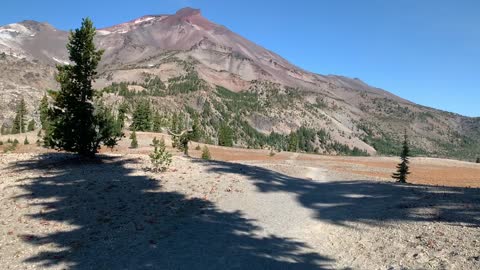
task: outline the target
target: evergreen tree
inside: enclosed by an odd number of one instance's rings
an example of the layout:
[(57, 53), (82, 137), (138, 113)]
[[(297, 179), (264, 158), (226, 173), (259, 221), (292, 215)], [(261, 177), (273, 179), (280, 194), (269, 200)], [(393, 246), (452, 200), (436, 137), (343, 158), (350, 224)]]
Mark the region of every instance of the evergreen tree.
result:
[(153, 117), (153, 124), (152, 131), (157, 132), (161, 132), (162, 128), (162, 118), (159, 112), (157, 111), (156, 111)]
[(118, 112), (116, 120), (116, 126), (117, 130), (123, 131), (123, 130), (125, 126), (125, 121), (127, 117), (126, 115), (128, 111), (128, 104), (125, 102), (119, 105)]
[(299, 142), (298, 141), (297, 133), (292, 131), (289, 136), (288, 141), (288, 151), (292, 152), (296, 152), (298, 150), (298, 146)]
[(29, 141), (27, 137), (25, 137), (24, 141), (24, 145), (29, 145)]
[(480, 163), (480, 157), (477, 157), (476, 162), (476, 163)]
[(172, 162), (172, 155), (168, 152), (166, 151), (166, 147), (165, 142), (163, 136), (160, 141), (155, 137), (152, 142), (153, 142), (152, 146), (154, 146), (154, 151), (149, 155), (153, 166), (154, 167), (154, 171), (158, 172), (159, 171), (164, 172)]
[(410, 175), (409, 168), (409, 162), (410, 150), (409, 150), (407, 134), (406, 129), (405, 131), (403, 145), (401, 155), (400, 154), (401, 161), (402, 162), (397, 165), (397, 172), (392, 175), (392, 178), (396, 179), (398, 182), (402, 183), (406, 183), (407, 177), (409, 173)]
[(142, 100), (137, 103), (132, 116), (132, 123), (131, 127), (132, 131), (134, 129), (138, 131), (150, 131), (152, 126), (152, 112), (149, 101), (147, 100)]
[(9, 129), (5, 123), (3, 123), (1, 127), (0, 134), (2, 135), (6, 135), (10, 133)]
[(105, 138), (103, 142), (105, 146), (106, 146), (112, 150), (116, 146), (119, 139), (120, 138), (124, 137), (123, 131), (123, 123), (120, 123), (119, 119), (115, 117), (111, 109), (100, 103), (97, 105), (97, 109), (95, 113), (95, 117), (97, 121), (98, 127), (98, 132), (101, 137)]
[(97, 73), (96, 69), (103, 53), (103, 51), (95, 49), (94, 38), (96, 31), (91, 20), (87, 18), (83, 20), (80, 28), (70, 32), (69, 43), (68, 41), (67, 48), (72, 65), (57, 65), (58, 73), (56, 78), (60, 85), (60, 91), (54, 96), (54, 105), (48, 114), (48, 127), (45, 139), (47, 145), (55, 149), (78, 153), (83, 156), (92, 156), (97, 153), (101, 144), (107, 143), (111, 145), (112, 140), (116, 142), (119, 138), (115, 132), (111, 133), (110, 123), (104, 122), (111, 119), (105, 116), (103, 111), (96, 112), (94, 104), (94, 91), (92, 85), (94, 79)]
[(11, 133), (14, 134), (22, 133), (26, 132), (26, 117), (27, 111), (25, 102), (23, 98), (22, 98), (17, 106), (16, 115), (13, 124)]
[(180, 144), (179, 145), (181, 150), (183, 151), (184, 155), (188, 156), (189, 154), (189, 144), (191, 136), (191, 132), (186, 132), (180, 136), (179, 140)]
[(15, 116), (14, 120), (13, 121), (11, 132), (11, 134), (19, 134), (21, 129), (20, 124), (20, 120), (18, 112)]
[(233, 146), (233, 132), (230, 127), (226, 124), (222, 124), (219, 129), (218, 134), (218, 144), (221, 146), (229, 146), (229, 147)]
[(133, 130), (130, 136), (131, 141), (131, 145), (129, 146), (132, 148), (138, 148), (138, 143), (137, 139), (136, 132), (137, 131)]
[(37, 134), (37, 140), (36, 142), (37, 146), (41, 146), (42, 140), (42, 130), (40, 129)]
[(199, 141), (202, 139), (202, 134), (201, 127), (199, 122), (199, 118), (198, 117), (194, 117), (194, 119), (192, 127), (191, 140), (194, 141), (198, 142)]
[(40, 117), (41, 128), (45, 130), (47, 128), (48, 116), (49, 107), (48, 106), (48, 98), (46, 94), (45, 93), (42, 99), (41, 99), (39, 107)]
[(19, 108), (17, 113), (21, 115), (20, 120), (20, 133), (24, 133), (28, 130), (26, 130), (27, 126), (27, 122), (26, 117), (28, 112), (27, 111), (26, 104), (23, 98), (22, 98), (20, 102)]
[(27, 130), (30, 131), (34, 131), (35, 129), (35, 121), (32, 119), (28, 124)]
[(172, 131), (177, 133), (181, 131), (180, 117), (179, 114), (175, 113), (173, 113), (171, 121), (171, 129)]
[(208, 147), (206, 146), (204, 146), (202, 152), (201, 158), (204, 160), (209, 160), (211, 159), (211, 155)]

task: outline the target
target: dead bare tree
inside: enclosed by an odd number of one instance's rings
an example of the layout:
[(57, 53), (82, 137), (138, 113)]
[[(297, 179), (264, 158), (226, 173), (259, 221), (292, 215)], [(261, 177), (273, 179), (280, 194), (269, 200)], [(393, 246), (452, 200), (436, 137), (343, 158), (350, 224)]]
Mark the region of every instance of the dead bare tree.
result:
[(193, 130), (191, 129), (182, 130), (180, 133), (176, 133), (172, 131), (169, 129), (167, 129), (168, 133), (169, 134), (173, 137), (174, 141), (176, 141), (178, 142), (177, 147), (181, 150), (183, 150), (184, 154), (188, 156), (188, 145), (191, 139)]

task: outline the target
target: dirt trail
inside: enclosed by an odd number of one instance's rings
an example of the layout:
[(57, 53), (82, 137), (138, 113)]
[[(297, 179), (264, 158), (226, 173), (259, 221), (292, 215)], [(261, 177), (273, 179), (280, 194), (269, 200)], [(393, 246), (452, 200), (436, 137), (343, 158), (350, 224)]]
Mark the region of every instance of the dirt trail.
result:
[[(475, 260), (480, 243), (469, 237), (480, 236), (479, 228), (456, 224), (464, 218), (447, 218), (455, 223), (444, 223), (437, 215), (448, 215), (437, 211), (446, 207), (450, 207), (462, 201), (472, 201), (472, 197), (458, 194), (454, 201), (444, 204), (438, 199), (448, 195), (451, 191), (432, 188), (419, 189), (395, 184), (381, 184), (375, 181), (345, 181), (344, 175), (339, 175), (320, 167), (300, 166), (294, 155), (287, 163), (277, 167), (272, 163), (256, 163), (255, 172), (246, 181), (241, 182), (244, 192), (221, 198), (218, 203), (221, 208), (230, 211), (239, 211), (255, 221), (262, 229), (258, 236), (280, 235), (306, 244), (306, 252), (317, 252), (329, 258), (334, 258), (333, 262), (322, 264), (325, 269), (341, 269), (345, 268), (364, 269), (473, 269), (480, 265)], [(286, 172), (297, 177), (273, 173), (270, 169)], [(417, 217), (423, 217), (424, 221), (409, 217), (414, 212)], [(430, 195), (438, 192), (438, 197)], [(437, 221), (432, 224), (431, 219)], [(475, 224), (480, 221), (476, 219)]]
[(305, 176), (305, 178), (314, 180), (315, 181), (325, 181), (327, 176), (326, 174), (327, 170), (325, 169), (320, 168), (316, 167), (307, 167), (307, 172)]

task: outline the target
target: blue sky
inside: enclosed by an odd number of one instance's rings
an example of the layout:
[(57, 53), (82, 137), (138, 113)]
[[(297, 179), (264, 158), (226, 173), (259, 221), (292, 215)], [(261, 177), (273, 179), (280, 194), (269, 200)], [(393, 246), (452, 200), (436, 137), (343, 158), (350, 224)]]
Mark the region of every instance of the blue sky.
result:
[(48, 22), (62, 30), (78, 27), (81, 17), (90, 16), (98, 28), (116, 24), (149, 14), (168, 14), (186, 6), (201, 8), (204, 16), (281, 55), (293, 63), (305, 69), (322, 74), (336, 74), (359, 78), (374, 86), (379, 87), (420, 104), (471, 116), (480, 116), (480, 15), (480, 0), (401, 0), (395, 1), (373, 0), (260, 0), (237, 0), (139, 0), (133, 1), (111, 0), (88, 0), (78, 1), (50, 0), (46, 1), (28, 0), (20, 1), (4, 0), (0, 12), (0, 25), (31, 19)]

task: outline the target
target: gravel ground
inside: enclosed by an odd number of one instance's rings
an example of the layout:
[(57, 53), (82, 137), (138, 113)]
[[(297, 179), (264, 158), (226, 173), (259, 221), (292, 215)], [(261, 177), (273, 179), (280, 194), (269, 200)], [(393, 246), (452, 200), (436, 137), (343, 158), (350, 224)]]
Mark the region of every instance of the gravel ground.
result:
[(0, 259), (3, 269), (480, 269), (480, 189), (408, 185), (401, 185), (391, 182), (358, 180), (357, 176), (324, 167), (293, 155), (287, 160), (274, 160), (242, 162), (203, 161), (176, 156), (172, 166), (166, 173), (158, 174), (149, 171), (148, 156), (141, 154), (106, 154), (96, 161), (80, 160), (70, 155), (57, 153), (31, 154), (0, 154)]

